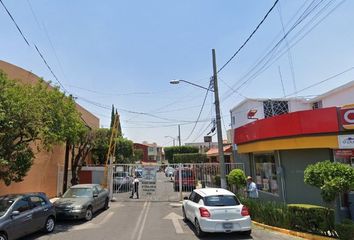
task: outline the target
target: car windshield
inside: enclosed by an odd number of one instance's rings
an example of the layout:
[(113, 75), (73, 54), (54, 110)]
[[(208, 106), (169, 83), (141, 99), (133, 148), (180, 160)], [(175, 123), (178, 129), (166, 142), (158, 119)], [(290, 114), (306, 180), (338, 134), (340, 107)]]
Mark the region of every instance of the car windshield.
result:
[(208, 196), (204, 198), (204, 202), (205, 206), (235, 206), (240, 204), (240, 203), (236, 197), (231, 195), (217, 195), (213, 196)]
[(116, 178), (117, 177), (127, 177), (128, 175), (128, 173), (126, 172), (118, 172), (114, 174)]
[[(181, 174), (182, 176), (182, 178), (189, 178), (193, 177), (192, 171), (188, 170), (182, 170)], [(177, 171), (176, 173), (176, 177), (178, 180), (179, 176), (179, 171)]]
[(93, 192), (91, 188), (70, 188), (63, 196), (63, 198), (76, 198), (89, 197), (93, 197)]
[(0, 217), (2, 217), (8, 210), (12, 205), (14, 202), (14, 198), (11, 198), (6, 196), (4, 197), (0, 197)]

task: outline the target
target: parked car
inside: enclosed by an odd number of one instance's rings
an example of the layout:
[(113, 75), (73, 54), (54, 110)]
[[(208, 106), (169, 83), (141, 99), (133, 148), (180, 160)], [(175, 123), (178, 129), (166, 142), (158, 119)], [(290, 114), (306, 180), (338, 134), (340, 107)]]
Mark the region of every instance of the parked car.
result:
[(86, 221), (90, 221), (92, 218), (94, 213), (101, 209), (108, 209), (109, 205), (109, 195), (108, 190), (103, 188), (97, 184), (78, 184), (68, 189), (62, 197), (57, 200), (54, 204), (57, 216), (59, 218), (85, 219)]
[(193, 169), (189, 168), (177, 168), (174, 172), (174, 189), (175, 191), (179, 191), (179, 183), (180, 183), (179, 178), (179, 174), (180, 170), (181, 172), (182, 181), (181, 179), (182, 186), (182, 191), (190, 191), (194, 189), (195, 189), (196, 182), (195, 175)]
[(117, 191), (130, 190), (132, 185), (133, 179), (129, 174), (128, 172), (115, 172), (113, 176), (113, 185), (114, 191)]
[(233, 232), (239, 232), (246, 235), (251, 235), (251, 219), (249, 213), (248, 208), (240, 203), (235, 194), (227, 190), (220, 188), (200, 188), (202, 189), (197, 189), (192, 192), (189, 197), (185, 197), (183, 202), (182, 209), (183, 217), (185, 221), (189, 220), (194, 224), (197, 236), (199, 237), (203, 236), (206, 232), (224, 232), (228, 233)]
[(54, 207), (47, 197), (44, 193), (28, 193), (24, 194), (12, 194), (0, 196), (0, 240), (13, 240), (38, 231), (41, 230), (47, 233), (49, 233), (53, 231), (55, 227), (56, 215)]
[(166, 167), (165, 172), (165, 176), (168, 177), (172, 177), (174, 175), (175, 169), (174, 168), (169, 166), (170, 167)]

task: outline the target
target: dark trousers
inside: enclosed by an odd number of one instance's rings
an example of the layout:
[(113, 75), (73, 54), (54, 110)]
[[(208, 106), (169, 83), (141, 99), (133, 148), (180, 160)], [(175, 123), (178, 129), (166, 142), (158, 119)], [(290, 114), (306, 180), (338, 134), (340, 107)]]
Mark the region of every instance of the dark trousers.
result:
[(139, 183), (134, 183), (132, 188), (132, 192), (131, 197), (132, 199), (134, 197), (134, 193), (136, 193), (138, 199), (139, 197)]

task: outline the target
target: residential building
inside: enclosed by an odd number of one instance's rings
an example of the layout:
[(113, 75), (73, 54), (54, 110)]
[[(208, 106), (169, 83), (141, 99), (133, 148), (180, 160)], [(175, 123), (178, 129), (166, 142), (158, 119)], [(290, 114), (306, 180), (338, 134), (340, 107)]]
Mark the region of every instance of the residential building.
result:
[[(6, 186), (2, 183), (0, 183), (0, 194), (30, 192), (45, 192), (49, 197), (57, 196), (62, 192), (63, 178), (63, 172), (65, 149), (64, 144), (53, 146), (52, 151), (46, 151), (42, 149), (40, 152), (36, 153), (32, 167), (22, 182), (17, 183), (13, 183), (9, 186)], [(6, 62), (0, 60), (0, 70), (6, 73), (9, 79), (12, 79), (21, 83), (28, 84), (36, 84), (40, 78), (31, 72)], [(80, 105), (76, 104), (78, 111), (82, 114), (82, 118), (88, 126), (94, 129), (99, 127), (99, 119)]]
[(209, 149), (213, 148), (217, 148), (218, 144), (217, 142), (197, 142), (195, 143), (185, 143), (185, 146), (190, 146), (195, 147), (199, 149), (199, 153), (206, 153)]
[(142, 162), (153, 162), (161, 164), (164, 160), (164, 152), (162, 147), (157, 145), (158, 144), (154, 143), (151, 144), (145, 141), (142, 143), (134, 143), (134, 149), (141, 149), (143, 152), (143, 158), (139, 161)]

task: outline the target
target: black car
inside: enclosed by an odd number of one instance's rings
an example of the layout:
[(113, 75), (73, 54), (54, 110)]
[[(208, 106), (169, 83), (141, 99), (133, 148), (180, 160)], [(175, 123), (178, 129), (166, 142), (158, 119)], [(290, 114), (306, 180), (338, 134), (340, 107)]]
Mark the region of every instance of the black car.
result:
[(44, 193), (26, 193), (24, 194), (12, 194), (0, 196), (0, 240), (9, 240), (16, 239), (41, 230), (47, 233), (54, 231), (55, 225), (56, 215), (54, 207)]

